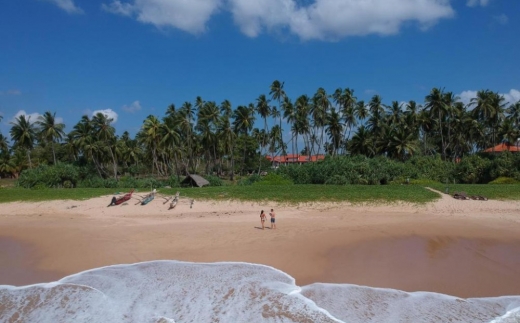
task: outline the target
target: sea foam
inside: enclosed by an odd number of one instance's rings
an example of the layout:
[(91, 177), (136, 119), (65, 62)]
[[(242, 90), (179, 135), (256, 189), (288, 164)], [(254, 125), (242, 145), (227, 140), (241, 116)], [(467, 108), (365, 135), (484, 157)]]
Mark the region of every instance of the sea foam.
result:
[(373, 288), (351, 285), (315, 284), (299, 288), (292, 277), (269, 266), (241, 263), (225, 263), (203, 264), (169, 261), (155, 261), (130, 265), (118, 265), (91, 270), (67, 277), (57, 282), (20, 287), (0, 286), (0, 322), (147, 322), (154, 323), (209, 322), (406, 322), (420, 323), (424, 322), (507, 323), (520, 323), (520, 296), (480, 299), (462, 299), (436, 293), (407, 293), (394, 290)]

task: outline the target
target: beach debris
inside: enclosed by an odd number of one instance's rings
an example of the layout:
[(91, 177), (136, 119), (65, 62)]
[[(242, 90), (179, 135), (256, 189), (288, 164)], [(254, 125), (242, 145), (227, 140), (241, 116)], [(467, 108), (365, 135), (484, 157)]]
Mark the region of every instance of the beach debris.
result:
[(466, 193), (467, 192), (456, 192), (453, 194), (453, 198), (460, 200), (469, 200), (469, 198)]

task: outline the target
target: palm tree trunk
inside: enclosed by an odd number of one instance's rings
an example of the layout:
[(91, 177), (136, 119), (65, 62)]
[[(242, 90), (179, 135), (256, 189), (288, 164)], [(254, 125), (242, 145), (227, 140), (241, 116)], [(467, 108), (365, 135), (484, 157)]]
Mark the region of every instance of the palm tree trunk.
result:
[(30, 156), (30, 149), (27, 150), (27, 155), (29, 164), (29, 168), (32, 168), (32, 164)]
[(51, 142), (51, 147), (53, 155), (54, 164), (56, 167), (56, 158), (54, 146), (54, 142)]

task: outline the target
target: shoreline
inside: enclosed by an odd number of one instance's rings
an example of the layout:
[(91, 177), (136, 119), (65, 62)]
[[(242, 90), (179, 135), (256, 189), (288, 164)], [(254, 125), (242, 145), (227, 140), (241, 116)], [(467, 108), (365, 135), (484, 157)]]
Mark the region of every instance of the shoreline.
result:
[[(9, 278), (2, 274), (0, 284), (23, 285), (54, 280), (86, 270), (110, 265), (134, 263), (155, 260), (175, 260), (193, 262), (209, 262), (232, 261), (263, 264), (283, 271), (295, 278), (298, 286), (319, 282), (353, 284), (413, 291), (431, 291), (462, 297), (487, 297), (520, 294), (520, 283), (516, 282), (520, 270), (520, 203), (495, 201), (458, 201), (443, 195), (439, 201), (425, 205), (382, 205), (354, 206), (346, 204), (316, 203), (310, 205), (288, 206), (266, 203), (196, 201), (191, 210), (187, 199), (181, 199), (178, 206), (170, 211), (159, 200), (144, 207), (131, 205), (106, 208), (108, 197), (96, 198), (85, 201), (60, 201), (29, 203), (6, 203), (0, 212), (0, 236), (6, 241), (21, 244), (17, 252), (2, 253), (1, 266), (0, 272), (15, 272), (19, 277)], [(277, 212), (277, 230), (260, 230), (259, 211), (272, 208)], [(431, 258), (427, 248), (436, 248), (448, 256)], [(495, 247), (481, 251), (482, 247), (494, 243)]]

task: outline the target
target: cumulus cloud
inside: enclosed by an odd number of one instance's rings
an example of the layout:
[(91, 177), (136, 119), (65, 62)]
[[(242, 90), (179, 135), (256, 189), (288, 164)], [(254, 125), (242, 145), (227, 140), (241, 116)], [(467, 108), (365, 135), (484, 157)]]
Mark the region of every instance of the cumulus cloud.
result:
[[(519, 101), (520, 101), (520, 91), (515, 89), (511, 89), (508, 93), (500, 93), (504, 98), (504, 102), (507, 108), (510, 104), (513, 104)], [(467, 90), (469, 91), (464, 91), (457, 95), (459, 97), (460, 101), (467, 105), (471, 102), (471, 99), (476, 97), (477, 95), (477, 91)]]
[(361, 36), (370, 34), (389, 35), (398, 33), (404, 23), (416, 22), (423, 30), (437, 23), (440, 19), (453, 17), (454, 11), (450, 4), (449, 0), (315, 0), (310, 4), (302, 5), (297, 0), (228, 0), (234, 20), (244, 34), (251, 37), (258, 36), (263, 30), (287, 30), (304, 40), (315, 39), (325, 40), (336, 39), (349, 36)]
[(497, 16), (493, 16), (493, 19), (497, 22), (502, 25), (506, 25), (509, 21), (509, 19), (507, 15), (503, 14)]
[(370, 34), (389, 35), (398, 33), (403, 25), (412, 22), (417, 24), (422, 29), (429, 28), (441, 19), (454, 17), (454, 12), (449, 0), (276, 0), (130, 0), (111, 0), (111, 2), (102, 4), (103, 11), (134, 18), (143, 23), (151, 24), (159, 28), (172, 27), (194, 34), (205, 32), (208, 20), (221, 9), (231, 11), (235, 23), (246, 36), (255, 37), (263, 32), (280, 31), (292, 33), (304, 40), (314, 39), (333, 40), (349, 36), (361, 36)]
[(141, 105), (139, 101), (134, 101), (132, 104), (128, 105), (124, 105), (121, 109), (126, 112), (133, 113), (137, 112), (138, 111), (142, 109)]
[(132, 17), (143, 23), (151, 24), (159, 28), (170, 27), (176, 28), (194, 34), (203, 33), (206, 29), (206, 24), (214, 13), (216, 13), (221, 5), (221, 0), (192, 0), (188, 1), (184, 0), (131, 0), (127, 2), (117, 0), (113, 0), (108, 4), (102, 4), (102, 9), (108, 12), (125, 16)]
[(56, 5), (63, 10), (70, 14), (79, 14), (83, 13), (83, 11), (80, 7), (76, 6), (73, 0), (43, 0), (49, 2), (50, 2)]
[(470, 7), (482, 6), (483, 7), (488, 5), (490, 1), (491, 0), (467, 0), (466, 4)]
[(112, 124), (114, 124), (116, 123), (118, 118), (118, 114), (114, 111), (111, 109), (105, 109), (103, 110), (96, 110), (92, 112), (92, 116), (96, 115), (97, 113), (101, 113), (107, 117), (107, 118), (112, 119)]
[(36, 112), (32, 113), (28, 113), (24, 110), (20, 110), (11, 118), (10, 122), (16, 122), (16, 118), (17, 120), (20, 116), (24, 115), (26, 119), (28, 119), (29, 122), (34, 123), (36, 122), (41, 115), (42, 114), (40, 114)]

